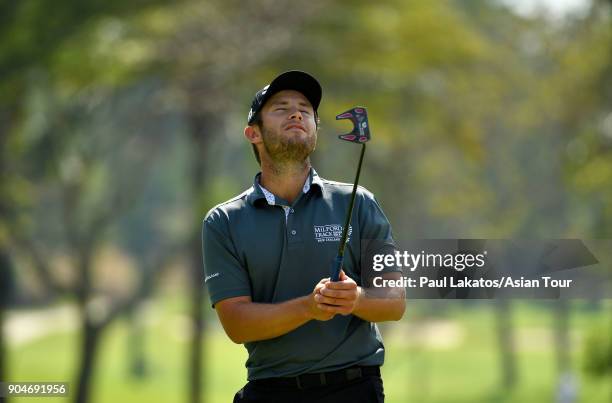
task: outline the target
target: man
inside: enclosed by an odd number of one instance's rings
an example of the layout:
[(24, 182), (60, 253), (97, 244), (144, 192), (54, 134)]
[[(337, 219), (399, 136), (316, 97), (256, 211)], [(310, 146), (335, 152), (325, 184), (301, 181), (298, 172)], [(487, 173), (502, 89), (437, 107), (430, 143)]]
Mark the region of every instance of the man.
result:
[[(329, 271), (337, 251), (345, 215), (348, 209), (352, 185), (322, 180), (311, 166), (309, 157), (316, 145), (318, 125), (318, 108), (322, 95), (321, 86), (315, 78), (304, 72), (290, 71), (280, 75), (256, 94), (249, 113), (244, 135), (251, 144), (261, 168), (252, 187), (232, 199), (213, 208), (206, 216), (203, 226), (203, 244), (207, 284), (212, 303), (228, 336), (232, 341), (244, 344), (250, 354), (246, 364), (249, 383), (234, 396), (234, 402), (383, 402), (384, 396), (379, 367), (384, 362), (384, 346), (375, 322), (401, 319), (405, 308), (405, 298), (372, 298), (366, 295), (361, 272), (363, 240), (373, 240), (392, 248), (394, 244), (389, 223), (372, 194), (363, 188), (358, 190), (340, 281), (329, 282)], [(387, 278), (399, 278), (401, 273), (385, 273)]]

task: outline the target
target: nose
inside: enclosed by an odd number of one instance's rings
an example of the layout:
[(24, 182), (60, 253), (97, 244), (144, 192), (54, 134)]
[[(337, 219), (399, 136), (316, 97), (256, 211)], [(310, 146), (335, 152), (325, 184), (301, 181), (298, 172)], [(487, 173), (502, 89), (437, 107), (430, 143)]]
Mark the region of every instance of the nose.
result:
[(297, 119), (297, 120), (301, 121), (303, 120), (303, 116), (301, 112), (300, 113), (299, 108), (293, 108), (289, 117), (289, 120)]

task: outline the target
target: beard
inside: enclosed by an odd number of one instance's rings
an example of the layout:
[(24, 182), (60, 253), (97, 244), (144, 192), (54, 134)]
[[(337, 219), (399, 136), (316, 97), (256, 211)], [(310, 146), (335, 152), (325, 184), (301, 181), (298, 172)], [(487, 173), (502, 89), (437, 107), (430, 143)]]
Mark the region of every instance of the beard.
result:
[(304, 162), (315, 149), (317, 137), (317, 133), (304, 133), (299, 135), (283, 134), (271, 129), (269, 129), (261, 125), (262, 137), (264, 147), (267, 153), (273, 161), (279, 163), (300, 162)]

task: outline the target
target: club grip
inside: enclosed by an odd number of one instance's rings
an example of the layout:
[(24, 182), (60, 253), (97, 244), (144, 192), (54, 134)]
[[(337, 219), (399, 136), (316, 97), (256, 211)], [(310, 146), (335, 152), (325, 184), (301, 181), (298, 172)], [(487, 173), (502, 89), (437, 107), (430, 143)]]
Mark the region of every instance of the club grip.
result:
[(330, 274), (331, 281), (338, 281), (339, 279), (340, 271), (342, 267), (343, 261), (343, 256), (336, 256), (336, 257), (332, 263)]

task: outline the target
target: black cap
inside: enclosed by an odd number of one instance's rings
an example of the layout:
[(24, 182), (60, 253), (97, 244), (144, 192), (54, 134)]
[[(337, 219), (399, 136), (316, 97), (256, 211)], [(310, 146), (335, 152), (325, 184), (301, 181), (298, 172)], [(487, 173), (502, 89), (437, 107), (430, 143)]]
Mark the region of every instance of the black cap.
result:
[(294, 70), (285, 72), (276, 77), (271, 83), (257, 92), (253, 100), (248, 117), (248, 124), (251, 125), (255, 120), (256, 115), (262, 108), (267, 100), (276, 93), (283, 90), (294, 90), (303, 94), (309, 101), (316, 113), (322, 97), (322, 89), (320, 84), (313, 76), (301, 71)]

